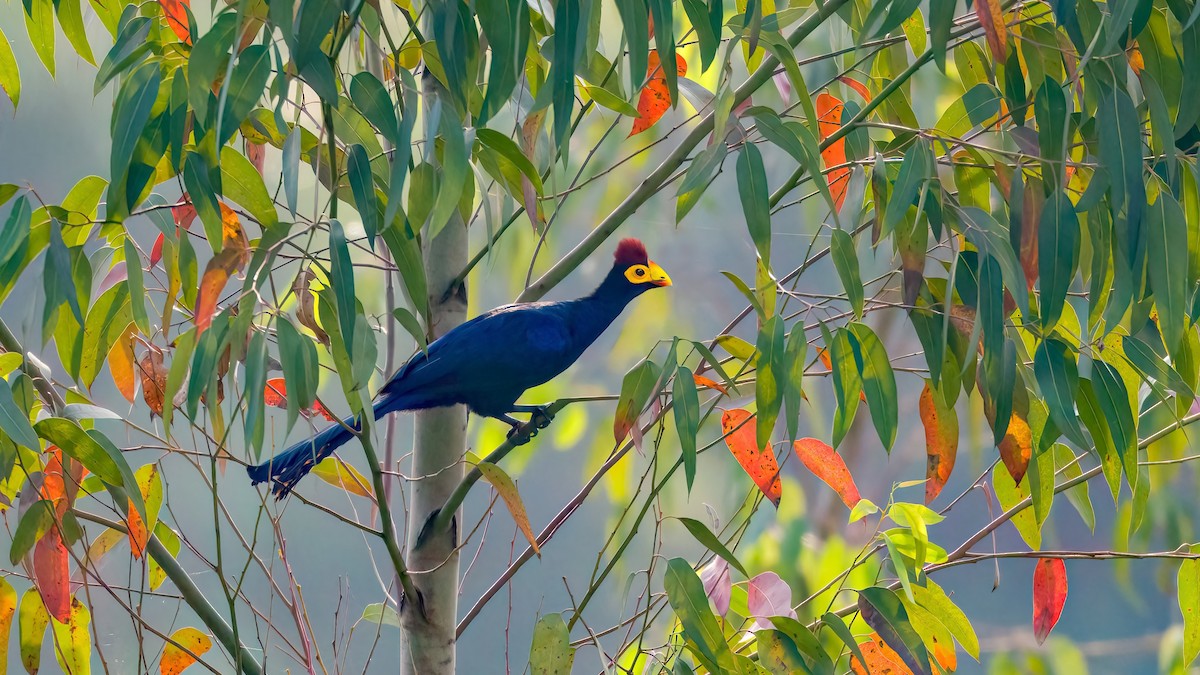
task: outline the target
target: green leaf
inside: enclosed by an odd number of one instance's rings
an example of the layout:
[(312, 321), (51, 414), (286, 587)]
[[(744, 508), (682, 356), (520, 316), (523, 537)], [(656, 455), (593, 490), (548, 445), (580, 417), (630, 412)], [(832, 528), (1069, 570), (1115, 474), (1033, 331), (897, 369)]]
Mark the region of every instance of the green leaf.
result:
[(570, 129), (575, 100), (575, 65), (578, 49), (577, 38), (581, 12), (581, 0), (563, 0), (555, 7), (554, 18), (554, 51), (547, 83), (551, 87), (552, 94), (554, 122), (553, 126), (554, 144), (560, 149), (565, 162), (567, 154), (566, 150), (570, 139)]
[(19, 68), (10, 44), (4, 33), (0, 30), (0, 89), (4, 90), (12, 102), (15, 110), (19, 105), (21, 89), (21, 84)]
[(267, 363), (268, 357), (265, 332), (254, 330), (247, 347), (244, 396), (247, 405), (244, 420), (244, 437), (246, 445), (254, 449), (256, 459), (260, 458), (265, 432), (265, 412), (264, 395), (267, 378)]
[(341, 336), (348, 348), (354, 344), (354, 335), (358, 310), (355, 288), (354, 270), (349, 254), (348, 245), (342, 225), (338, 220), (331, 220), (330, 227), (331, 285), (333, 289)]
[(1081, 377), (1077, 394), (1077, 404), (1080, 419), (1091, 436), (1103, 472), (1115, 504), (1117, 503), (1121, 484), (1121, 455), (1115, 447), (1107, 420), (1104, 415), (1097, 400), (1092, 381)]
[(126, 266), (128, 293), (131, 300), (131, 308), (133, 319), (143, 334), (151, 334), (150, 326), (145, 304), (146, 294), (144, 284), (144, 272), (140, 255), (132, 239), (126, 236), (123, 246)]
[(135, 71), (121, 86), (114, 104), (111, 135), (112, 141), (110, 156), (110, 183), (106, 206), (110, 218), (115, 214), (119, 217), (126, 215), (134, 205), (132, 201), (138, 195), (129, 196), (127, 188), (127, 178), (136, 147), (147, 124), (160, 87), (161, 78), (159, 66), (155, 63), (146, 63)]
[(524, 0), (500, 0), (475, 5), (480, 25), (487, 39), (491, 55), (487, 83), (487, 90), (482, 106), (479, 121), (481, 127), (504, 106), (524, 70), (531, 29), (529, 7)]
[[(1068, 140), (1070, 136), (1072, 99), (1064, 96), (1063, 85), (1047, 76), (1039, 86), (1034, 98), (1034, 113), (1038, 128), (1038, 139), (1041, 153), (1044, 181), (1046, 185), (1064, 185), (1064, 170)], [(1023, 308), (1022, 314), (1027, 315)]]
[(896, 225), (906, 216), (908, 209), (916, 204), (920, 193), (927, 181), (932, 178), (935, 165), (931, 147), (926, 139), (919, 139), (915, 145), (908, 150), (900, 166), (896, 181), (886, 207), (880, 238), (892, 232)]
[(444, 110), (442, 115), (441, 134), (443, 141), (443, 150), (441, 160), (441, 173), (438, 190), (429, 218), (428, 229), (422, 234), (430, 240), (437, 235), (450, 219), (456, 209), (469, 177), (469, 150), (464, 135), (464, 129)]
[[(803, 654), (807, 665), (807, 670), (817, 675), (833, 675), (834, 670), (832, 661), (820, 642), (806, 626), (794, 618), (783, 616), (769, 618), (776, 630), (786, 635)], [(858, 649), (856, 643), (853, 648)]]
[(749, 231), (760, 257), (769, 264), (771, 248), (771, 230), (769, 196), (765, 170), (760, 152), (754, 144), (748, 142), (739, 154), (736, 165), (739, 195)]
[(913, 672), (932, 672), (929, 656), (922, 640), (910, 623), (907, 613), (899, 597), (889, 589), (880, 587), (870, 587), (860, 591), (858, 605), (862, 619), (877, 632), (886, 644), (894, 650)]
[(680, 99), (678, 89), (678, 74), (675, 65), (677, 61), (676, 54), (676, 39), (674, 33), (673, 3), (669, 0), (649, 0), (650, 14), (654, 21), (654, 30), (655, 46), (663, 66), (662, 70), (665, 77), (668, 90), (673, 105), (677, 104)]
[(292, 426), (300, 410), (309, 408), (315, 399), (319, 375), (316, 349), (311, 340), (299, 333), (289, 319), (281, 316), (276, 319), (276, 329), (279, 346), (280, 360), (287, 388), (288, 416), (288, 428)]
[(788, 636), (774, 629), (763, 629), (755, 632), (755, 638), (757, 642), (758, 662), (760, 668), (764, 668), (773, 675), (790, 675), (794, 673), (811, 673), (798, 648)]
[[(31, 223), (32, 211), (27, 197), (23, 194), (13, 203), (3, 228), (0, 232), (0, 265), (7, 265), (10, 260), (14, 259), (25, 245), (31, 234)], [(25, 258), (22, 253), (21, 258)]]
[(12, 389), (5, 383), (0, 383), (0, 428), (13, 442), (35, 451), (41, 451), (41, 446), (38, 436), (30, 424), (28, 415), (19, 407), (14, 399)]
[(898, 401), (895, 378), (886, 350), (882, 343), (871, 329), (862, 323), (852, 323), (848, 326), (853, 357), (856, 363), (873, 422), (882, 443), (889, 452), (894, 443), (898, 422)]
[(632, 367), (624, 376), (614, 419), (614, 439), (618, 443), (623, 441), (637, 422), (637, 418), (646, 407), (654, 393), (654, 389), (659, 380), (660, 372), (659, 366), (647, 359)]
[(34, 503), (29, 508), (21, 517), (13, 534), (9, 560), (14, 565), (20, 564), (21, 560), (33, 547), (35, 543), (53, 527), (56, 520), (55, 508), (52, 502), (46, 499), (41, 499)]
[(220, 116), (217, 145), (222, 146), (229, 140), (248, 116), (262, 96), (271, 72), (271, 54), (267, 46), (258, 44), (249, 46), (240, 52), (229, 79), (224, 83), (225, 104)]
[(1188, 272), (1188, 225), (1179, 204), (1171, 194), (1164, 190), (1159, 193), (1157, 200), (1147, 208), (1145, 216), (1146, 235), (1147, 267), (1150, 284), (1158, 312), (1158, 326), (1168, 353), (1174, 357), (1178, 355), (1187, 323)]
[(977, 636), (966, 615), (952, 602), (943, 589), (931, 580), (926, 579), (924, 586), (913, 586), (913, 591), (916, 603), (934, 615), (950, 632), (967, 653), (977, 660), (980, 656), (980, 646)]
[(391, 626), (399, 628), (401, 624), (399, 615), (395, 609), (389, 605), (384, 603), (371, 603), (365, 607), (361, 616), (361, 620), (374, 624)]
[(1046, 403), (1055, 426), (1080, 448), (1087, 448), (1075, 411), (1075, 393), (1078, 381), (1078, 373), (1075, 358), (1066, 344), (1057, 338), (1049, 338), (1039, 343), (1034, 356), (1034, 371), (1043, 399)]
[(979, 249), (981, 256), (985, 254), (994, 258), (1000, 266), (1005, 287), (1009, 289), (1015, 300), (1022, 316), (1032, 317), (1024, 274), (1019, 264), (1010, 241), (1007, 227), (999, 222), (988, 213), (976, 207), (967, 207), (957, 210), (957, 214), (961, 218), (967, 240)]
[(1099, 407), (1103, 414), (1104, 421), (1111, 433), (1113, 446), (1121, 459), (1130, 485), (1136, 485), (1137, 477), (1137, 449), (1138, 441), (1135, 415), (1130, 407), (1128, 393), (1123, 380), (1114, 367), (1102, 360), (1093, 360), (1091, 375), (1092, 387)]
[[(173, 359), (168, 370), (167, 385), (163, 391), (167, 392), (178, 392), (183, 387), (192, 355), (196, 345), (196, 333), (194, 327), (176, 339)], [(163, 409), (163, 422), (164, 430), (169, 434), (175, 407), (172, 398), (168, 397), (164, 402)]]
[(483, 128), (477, 131), (477, 139), (485, 146), (491, 149), (514, 165), (530, 182), (534, 187), (539, 196), (544, 192), (541, 177), (536, 168), (512, 139), (505, 135), (492, 129)]
[(1156, 355), (1146, 343), (1135, 337), (1125, 336), (1122, 341), (1125, 356), (1144, 379), (1151, 379), (1167, 386), (1186, 399), (1190, 400), (1196, 398), (1193, 390), (1175, 369)]
[(849, 233), (841, 229), (832, 230), (830, 250), (831, 257), (856, 317), (861, 321), (863, 314), (865, 289), (861, 281), (858, 258), (854, 243)]
[(282, 177), (283, 189), (289, 212), (294, 218), (297, 210), (298, 200), (298, 173), (302, 135), (300, 127), (296, 126), (288, 135), (282, 149)]
[(1080, 228), (1074, 206), (1063, 190), (1056, 190), (1045, 202), (1038, 227), (1038, 238), (1041, 322), (1043, 333), (1047, 334), (1058, 323), (1078, 263), (1080, 242)]
[(30, 41), (36, 53), (51, 76), (55, 77), (55, 24), (53, 12), (53, 4), (51, 0), (24, 0), (25, 14), (25, 22)]
[[(142, 57), (150, 48), (148, 38), (152, 25), (149, 17), (135, 16), (124, 25), (113, 46), (99, 66), (94, 86), (94, 95), (98, 95), (112, 79), (123, 72)], [(189, 64), (189, 77), (197, 71)], [(193, 58), (190, 63), (198, 63), (193, 49)]]
[(410, 312), (406, 308), (398, 307), (393, 310), (392, 314), (401, 325), (413, 338), (419, 347), (423, 352), (427, 350), (427, 340), (425, 331), (419, 320)]
[(125, 284), (115, 284), (98, 298), (90, 310), (84, 323), (82, 356), (80, 361), (79, 378), (86, 387), (90, 388), (104, 365), (110, 350), (133, 319), (129, 286)]
[(802, 325), (794, 325), (788, 336), (785, 350), (783, 378), (782, 383), (784, 410), (789, 442), (793, 442), (797, 438), (801, 404), (803, 400), (802, 384), (808, 345)]
[(215, 255), (221, 251), (223, 244), (223, 226), (215, 189), (212, 183), (208, 168), (200, 154), (188, 151), (184, 161), (183, 176), (185, 187), (203, 225), (206, 238)]
[(681, 364), (677, 369), (673, 384), (672, 397), (674, 421), (680, 442), (682, 459), (689, 495), (695, 478), (697, 454), (697, 436), (700, 413), (698, 395), (692, 371)]
[(371, 172), (370, 161), (363, 146), (355, 144), (350, 146), (348, 154), (348, 175), (357, 210), (362, 221), (363, 227), (371, 247), (373, 248), (376, 234), (382, 227), (382, 216), (375, 190)]
[[(1103, 97), (1097, 107), (1095, 119), (1101, 165), (1110, 175), (1109, 185), (1112, 209), (1118, 223), (1128, 223), (1129, 238), (1118, 237), (1118, 249), (1131, 254), (1138, 244), (1136, 235), (1146, 203), (1145, 184), (1142, 175), (1143, 170), (1142, 127), (1141, 119), (1128, 95), (1120, 88), (1115, 88)], [(1127, 259), (1131, 264), (1134, 258), (1130, 255)]]
[(540, 617), (534, 627), (529, 659), (530, 670), (533, 675), (558, 675), (571, 672), (576, 648), (571, 647), (568, 627), (560, 614), (554, 613)]
[(628, 47), (630, 91), (639, 91), (647, 76), (649, 43), (649, 8), (644, 0), (615, 0)]
[(635, 106), (604, 88), (592, 85), (583, 84), (581, 88), (595, 103), (607, 109), (628, 117), (636, 118), (640, 116)]
[(837, 407), (835, 411), (832, 438), (834, 448), (838, 446), (848, 432), (858, 408), (859, 396), (863, 389), (863, 382), (856, 362), (849, 332), (845, 329), (839, 329), (835, 336), (831, 337), (823, 324), (822, 330), (829, 353)]
[(1182, 664), (1185, 668), (1192, 663), (1200, 652), (1200, 559), (1186, 559), (1181, 562), (1178, 574), (1178, 602), (1184, 623), (1183, 640), (1183, 660)]
[(362, 114), (394, 147), (400, 145), (399, 124), (395, 107), (386, 89), (376, 76), (366, 71), (361, 71), (352, 78), (349, 89), (351, 99)]
[(34, 425), (37, 435), (59, 448), (66, 454), (76, 459), (86, 468), (106, 483), (119, 486), (124, 486), (124, 476), (121, 465), (98, 443), (74, 422), (64, 418), (46, 418)]
[(57, 219), (52, 217), (50, 221), (50, 233), (46, 254), (44, 269), (45, 296), (46, 300), (43, 309), (43, 327), (52, 313), (66, 301), (77, 322), (82, 325), (84, 321), (79, 295), (79, 291), (74, 282), (72, 252), (67, 247), (62, 237), (61, 225)]
[(383, 232), (383, 238), (401, 275), (405, 294), (416, 315), (423, 317), (428, 314), (428, 292), (423, 259), (419, 243), (413, 238), (409, 237), (401, 226), (389, 225)]
[(94, 57), (87, 38), (80, 0), (58, 0), (55, 4), (56, 13), (63, 32), (79, 56), (90, 64), (95, 65)]
[(736, 672), (732, 654), (710, 606), (701, 581), (689, 564), (683, 558), (673, 558), (668, 563), (663, 582), (668, 601), (682, 625), (684, 634), (693, 645), (696, 656), (711, 672)]
[(755, 403), (757, 408), (756, 437), (758, 447), (768, 446), (782, 404), (783, 394), (782, 379), (788, 376), (785, 358), (785, 349), (784, 322), (782, 317), (774, 315), (763, 324), (758, 336), (757, 349), (759, 356), (757, 363)]
[(860, 663), (867, 663), (860, 650), (857, 640), (843, 619), (836, 614), (828, 612), (821, 619), (821, 623), (825, 625), (831, 629), (850, 651), (853, 656), (858, 659)]
[(221, 187), (224, 197), (243, 207), (265, 229), (273, 227), (279, 222), (274, 202), (267, 190), (262, 177), (248, 159), (230, 146), (224, 146), (221, 151)]
[(679, 518), (680, 522), (685, 526), (695, 539), (709, 550), (723, 559), (748, 578), (751, 576), (736, 557), (703, 522), (689, 518)]
[[(720, 16), (716, 22), (712, 21), (713, 10), (701, 0), (683, 0), (683, 8), (695, 32), (699, 45), (699, 49), (701, 56), (701, 72), (707, 71), (715, 56), (720, 45)], [(721, 2), (716, 2), (715, 6), (720, 7)]]

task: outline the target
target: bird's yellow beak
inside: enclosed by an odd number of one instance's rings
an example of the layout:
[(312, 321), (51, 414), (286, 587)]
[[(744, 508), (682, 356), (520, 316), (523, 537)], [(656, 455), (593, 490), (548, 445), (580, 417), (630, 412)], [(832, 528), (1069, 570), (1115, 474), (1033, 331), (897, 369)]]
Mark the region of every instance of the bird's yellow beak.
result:
[(671, 279), (662, 267), (653, 261), (649, 261), (648, 265), (650, 276), (650, 283), (656, 286), (663, 287), (667, 287), (672, 285)]

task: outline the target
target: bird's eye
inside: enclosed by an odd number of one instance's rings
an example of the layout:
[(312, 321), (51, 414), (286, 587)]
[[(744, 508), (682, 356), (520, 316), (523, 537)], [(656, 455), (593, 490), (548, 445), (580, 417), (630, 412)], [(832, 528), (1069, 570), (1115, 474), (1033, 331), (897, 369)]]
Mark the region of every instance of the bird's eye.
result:
[(645, 276), (646, 272), (647, 271), (643, 268), (640, 267), (635, 270), (635, 275), (639, 277), (641, 277)]

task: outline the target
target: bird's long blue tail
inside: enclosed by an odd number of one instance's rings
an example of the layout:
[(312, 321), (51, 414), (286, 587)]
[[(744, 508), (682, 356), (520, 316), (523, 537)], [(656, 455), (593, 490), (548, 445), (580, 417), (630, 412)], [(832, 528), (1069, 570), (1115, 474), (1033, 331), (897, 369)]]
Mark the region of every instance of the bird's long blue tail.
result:
[(330, 455), (339, 447), (352, 439), (354, 435), (348, 428), (359, 429), (358, 421), (351, 417), (322, 431), (313, 438), (299, 442), (262, 464), (246, 467), (253, 484), (272, 481), (271, 489), (277, 500), (286, 497), (299, 481), (318, 463)]

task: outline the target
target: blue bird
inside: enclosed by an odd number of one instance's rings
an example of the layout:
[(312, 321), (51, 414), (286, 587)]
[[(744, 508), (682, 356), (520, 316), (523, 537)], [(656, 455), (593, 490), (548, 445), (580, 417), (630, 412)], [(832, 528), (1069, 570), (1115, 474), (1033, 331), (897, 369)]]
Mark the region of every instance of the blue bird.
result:
[[(572, 301), (520, 303), (498, 307), (450, 330), (402, 366), (378, 392), (373, 407), (375, 420), (393, 412), (463, 404), (476, 414), (500, 420), (512, 426), (510, 438), (518, 432), (521, 424), (511, 413), (528, 413), (540, 429), (550, 422), (542, 407), (515, 404), (527, 389), (549, 381), (572, 365), (635, 297), (652, 288), (672, 285), (664, 269), (648, 259), (644, 244), (629, 237), (618, 244), (612, 268), (594, 293)], [(352, 416), (291, 447), (265, 463), (247, 468), (253, 484), (273, 482), (271, 489), (277, 499), (285, 497), (311, 468), (354, 437), (360, 425)]]

